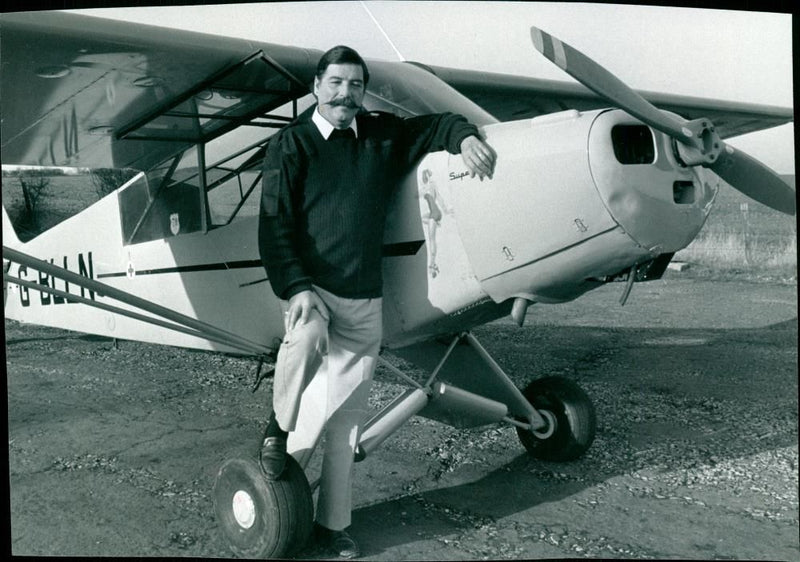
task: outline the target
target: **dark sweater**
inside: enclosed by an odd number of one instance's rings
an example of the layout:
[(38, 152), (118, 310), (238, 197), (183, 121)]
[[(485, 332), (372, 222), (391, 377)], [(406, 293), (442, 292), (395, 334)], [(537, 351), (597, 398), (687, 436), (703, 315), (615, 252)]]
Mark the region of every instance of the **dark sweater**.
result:
[(259, 234), (260, 254), (274, 292), (284, 300), (315, 284), (343, 298), (376, 298), (382, 295), (381, 260), (386, 209), (390, 195), (402, 178), (425, 153), (444, 150), (457, 155), (462, 139), (477, 133), (477, 128), (458, 115), (447, 113), (403, 119), (387, 113), (361, 113), (357, 115), (358, 138), (343, 138), (335, 132), (326, 141), (311, 119), (315, 106), (270, 139), (264, 165)]

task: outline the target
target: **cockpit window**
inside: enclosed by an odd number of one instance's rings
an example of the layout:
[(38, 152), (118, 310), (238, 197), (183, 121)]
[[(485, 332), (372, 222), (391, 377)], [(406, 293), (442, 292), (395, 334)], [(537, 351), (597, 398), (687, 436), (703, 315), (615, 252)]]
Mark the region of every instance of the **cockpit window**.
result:
[(143, 175), (139, 179), (119, 192), (119, 196), (124, 244), (134, 244), (203, 230), (205, 226), (204, 221), (200, 177), (198, 173), (197, 146), (194, 146)]
[(2, 200), (15, 231), (21, 241), (27, 242), (53, 227), (76, 215), (109, 194), (136, 174), (136, 170), (116, 169), (49, 168), (16, 168), (3, 166)]
[(433, 113), (452, 112), (460, 114), (476, 125), (484, 125), (498, 121), (491, 115), (430, 72), (412, 63), (403, 64), (374, 61), (369, 61), (370, 69), (370, 80), (365, 98), (365, 105), (368, 109), (391, 112), (403, 117)]

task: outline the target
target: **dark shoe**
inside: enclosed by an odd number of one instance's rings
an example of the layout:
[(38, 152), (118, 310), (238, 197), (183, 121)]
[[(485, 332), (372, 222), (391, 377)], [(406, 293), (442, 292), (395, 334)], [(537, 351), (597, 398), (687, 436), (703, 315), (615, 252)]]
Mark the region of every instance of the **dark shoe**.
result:
[(261, 447), (259, 458), (260, 465), (263, 472), (268, 480), (278, 480), (283, 473), (287, 464), (287, 440), (283, 437), (266, 437)]
[(316, 542), (330, 551), (335, 553), (339, 558), (350, 559), (360, 557), (361, 553), (358, 545), (350, 535), (344, 530), (335, 531), (327, 528), (315, 522), (314, 527), (314, 534)]

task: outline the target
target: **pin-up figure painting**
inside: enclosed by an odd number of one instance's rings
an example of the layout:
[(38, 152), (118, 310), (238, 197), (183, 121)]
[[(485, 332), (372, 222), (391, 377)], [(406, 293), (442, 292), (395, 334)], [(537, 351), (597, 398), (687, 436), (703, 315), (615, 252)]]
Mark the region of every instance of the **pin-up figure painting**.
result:
[(419, 193), (421, 201), (421, 216), (425, 232), (428, 249), (428, 268), (430, 276), (434, 279), (439, 273), (439, 268), (437, 262), (437, 232), (441, 226), (442, 220), (446, 214), (452, 216), (452, 210), (447, 204), (434, 181), (430, 170), (426, 169), (422, 171)]

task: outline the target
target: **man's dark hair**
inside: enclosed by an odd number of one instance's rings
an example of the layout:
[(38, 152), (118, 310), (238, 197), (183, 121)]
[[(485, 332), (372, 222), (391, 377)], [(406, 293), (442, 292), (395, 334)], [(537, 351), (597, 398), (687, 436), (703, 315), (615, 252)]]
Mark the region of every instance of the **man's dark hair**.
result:
[(365, 88), (369, 80), (369, 74), (367, 66), (365, 62), (359, 54), (353, 49), (343, 45), (339, 45), (328, 50), (320, 59), (317, 66), (316, 76), (320, 79), (330, 64), (355, 64), (362, 66)]

